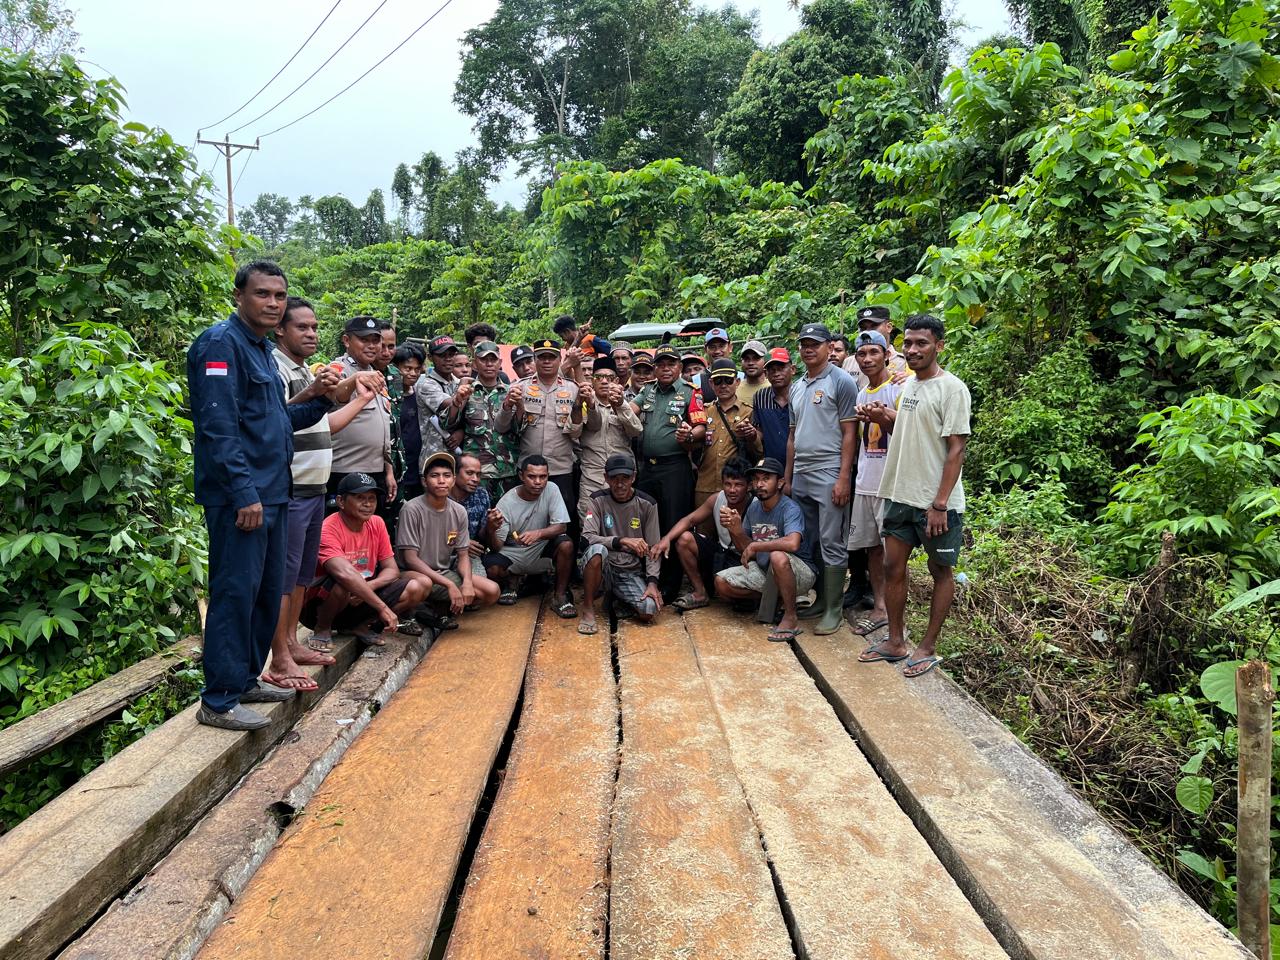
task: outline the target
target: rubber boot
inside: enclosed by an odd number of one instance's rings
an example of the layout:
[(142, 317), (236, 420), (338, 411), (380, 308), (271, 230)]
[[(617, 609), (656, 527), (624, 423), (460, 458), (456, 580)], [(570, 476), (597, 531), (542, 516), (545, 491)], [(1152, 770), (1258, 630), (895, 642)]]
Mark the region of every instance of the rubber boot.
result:
[[(820, 557), (817, 561), (817, 574), (814, 587), (816, 595), (815, 602), (810, 606), (799, 610), (797, 616), (799, 620), (807, 620), (816, 619), (824, 615), (825, 591), (826, 580), (823, 575), (824, 567)], [(838, 597), (840, 594), (840, 587), (836, 587)]]
[(838, 631), (843, 623), (842, 595), (841, 588), (847, 571), (844, 567), (827, 566), (823, 572), (823, 589), (822, 594), (824, 599), (822, 620), (813, 629), (814, 635), (829, 635)]
[(843, 596), (842, 604), (845, 609), (862, 605), (864, 599), (871, 591), (867, 567), (868, 552), (864, 549), (853, 551), (849, 551), (847, 555), (849, 563), (849, 582)]

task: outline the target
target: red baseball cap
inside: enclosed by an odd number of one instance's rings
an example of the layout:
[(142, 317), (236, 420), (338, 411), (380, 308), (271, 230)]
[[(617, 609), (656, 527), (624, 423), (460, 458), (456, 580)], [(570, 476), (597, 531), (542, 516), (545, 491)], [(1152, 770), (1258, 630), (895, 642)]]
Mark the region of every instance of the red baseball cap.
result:
[(775, 347), (770, 352), (766, 362), (766, 366), (771, 363), (775, 362), (790, 363), (791, 359), (788, 350), (783, 347)]

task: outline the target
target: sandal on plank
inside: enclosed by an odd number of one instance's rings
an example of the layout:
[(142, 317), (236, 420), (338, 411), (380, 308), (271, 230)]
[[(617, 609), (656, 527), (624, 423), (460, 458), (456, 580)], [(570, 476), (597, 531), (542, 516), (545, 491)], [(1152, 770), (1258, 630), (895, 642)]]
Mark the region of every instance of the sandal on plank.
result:
[(709, 606), (710, 602), (709, 598), (695, 598), (691, 593), (683, 595), (676, 599), (672, 605), (677, 610), (683, 612), (704, 608)]
[[(944, 660), (943, 656), (937, 655), (918, 658), (908, 658), (903, 673), (904, 677), (912, 679), (922, 676), (927, 673)], [(915, 669), (922, 666), (924, 669)], [(912, 670), (916, 672), (907, 672)]]
[(860, 636), (867, 636), (888, 625), (887, 618), (875, 620), (865, 617), (856, 620), (853, 626), (853, 633)]
[(891, 663), (896, 663), (908, 659), (909, 654), (892, 654), (885, 651), (882, 644), (875, 644), (862, 653), (858, 658), (859, 662), (866, 663), (884, 662)]

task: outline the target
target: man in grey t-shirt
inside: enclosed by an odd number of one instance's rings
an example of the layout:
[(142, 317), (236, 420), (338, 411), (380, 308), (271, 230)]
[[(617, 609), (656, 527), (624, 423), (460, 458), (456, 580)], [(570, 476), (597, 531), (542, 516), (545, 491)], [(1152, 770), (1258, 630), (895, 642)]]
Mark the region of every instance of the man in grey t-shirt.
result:
[(799, 335), (800, 354), (805, 368), (804, 374), (792, 384), (789, 398), (790, 424), (786, 467), (787, 489), (804, 514), (806, 541), (812, 545), (812, 557), (822, 568), (818, 599), (804, 616), (823, 618), (814, 628), (815, 635), (833, 634), (841, 627), (851, 485), (856, 447), (856, 411), (857, 385), (850, 375), (829, 361), (831, 334), (825, 324), (805, 324)]
[(407, 576), (424, 581), (429, 590), (428, 601), (444, 614), (433, 623), (427, 617), (426, 624), (449, 630), (457, 625), (453, 619), (464, 610), (495, 603), (499, 596), (499, 587), (486, 577), (474, 577), (471, 564), (468, 518), (466, 509), (449, 495), (455, 482), (456, 466), (454, 457), (447, 452), (438, 451), (428, 456), (424, 466), (423, 479), (424, 493), (403, 506), (397, 528), (396, 549), (401, 568)]
[(516, 600), (523, 575), (554, 572), (555, 580), (554, 606), (558, 615), (565, 619), (576, 618), (577, 612), (569, 592), (569, 583), (574, 561), (574, 545), (566, 533), (570, 517), (559, 488), (551, 482), (547, 459), (535, 453), (521, 459), (518, 472), (520, 484), (500, 498), (490, 519), (492, 553), (483, 558), (488, 577), (503, 586), (499, 603), (512, 605)]

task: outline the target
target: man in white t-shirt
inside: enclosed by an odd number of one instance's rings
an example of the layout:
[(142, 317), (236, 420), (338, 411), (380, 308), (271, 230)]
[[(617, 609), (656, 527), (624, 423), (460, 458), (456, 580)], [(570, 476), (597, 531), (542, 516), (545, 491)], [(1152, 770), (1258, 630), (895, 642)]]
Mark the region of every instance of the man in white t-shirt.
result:
[[(942, 661), (936, 653), (937, 640), (954, 598), (954, 570), (962, 540), (962, 519), (965, 503), (961, 473), (970, 427), (971, 396), (965, 384), (937, 364), (945, 333), (941, 320), (922, 313), (906, 320), (903, 352), (915, 377), (903, 386), (896, 415), (891, 418), (883, 409), (869, 412), (870, 421), (893, 428), (879, 493), (886, 501), (883, 519), (885, 543), (885, 590), (889, 637), (860, 655), (863, 662), (907, 660), (903, 675), (911, 679), (927, 672)], [(934, 583), (927, 631), (910, 656), (903, 627), (907, 592), (907, 561), (914, 547), (923, 546)]]
[(561, 618), (573, 620), (578, 614), (568, 588), (574, 561), (573, 541), (566, 534), (570, 517), (559, 487), (550, 481), (548, 459), (535, 453), (521, 458), (518, 470), (520, 484), (502, 496), (490, 516), (491, 546), (493, 550), (483, 561), (488, 577), (501, 585), (502, 591), (498, 603), (508, 605), (516, 602), (520, 582), (525, 575), (554, 573), (555, 583), (553, 606)]

